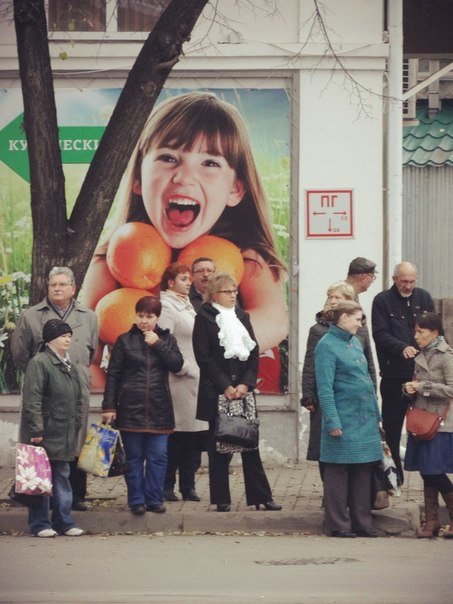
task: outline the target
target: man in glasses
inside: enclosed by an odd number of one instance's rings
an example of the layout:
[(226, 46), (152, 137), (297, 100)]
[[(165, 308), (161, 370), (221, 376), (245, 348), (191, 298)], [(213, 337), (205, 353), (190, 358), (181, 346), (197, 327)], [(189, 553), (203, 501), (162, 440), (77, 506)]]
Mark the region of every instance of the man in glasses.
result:
[[(73, 333), (69, 350), (70, 361), (78, 365), (84, 378), (83, 409), (83, 416), (82, 427), (79, 433), (79, 451), (86, 437), (89, 408), (90, 376), (89, 366), (93, 360), (98, 342), (98, 328), (97, 317), (93, 311), (81, 305), (75, 298), (76, 286), (72, 270), (67, 267), (53, 267), (49, 274), (47, 296), (38, 304), (23, 311), (12, 336), (11, 347), (13, 360), (17, 369), (24, 371), (29, 361), (39, 350), (43, 342), (42, 337), (43, 326), (50, 319), (60, 319), (69, 325)], [(77, 469), (77, 459), (70, 463), (70, 480), (73, 493), (73, 502), (72, 506), (74, 510), (84, 511), (88, 508), (84, 502), (86, 495), (86, 473)]]
[(370, 260), (363, 257), (357, 257), (350, 262), (346, 282), (352, 286), (356, 294), (356, 300), (358, 303), (358, 295), (367, 291), (371, 285), (376, 279), (376, 264)]
[(203, 302), (203, 297), (206, 292), (209, 278), (214, 274), (216, 269), (213, 260), (207, 257), (199, 257), (193, 261), (191, 269), (192, 282), (189, 294), (189, 298), (194, 308), (197, 313)]

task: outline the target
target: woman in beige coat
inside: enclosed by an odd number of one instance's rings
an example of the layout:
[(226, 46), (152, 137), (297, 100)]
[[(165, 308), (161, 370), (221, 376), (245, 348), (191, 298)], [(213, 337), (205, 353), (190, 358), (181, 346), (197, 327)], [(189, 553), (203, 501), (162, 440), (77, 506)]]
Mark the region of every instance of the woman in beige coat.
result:
[(436, 413), (445, 419), (434, 438), (428, 441), (418, 440), (409, 433), (405, 462), (405, 469), (411, 471), (419, 471), (424, 482), (425, 520), (424, 529), (417, 534), (418, 538), (430, 538), (438, 535), (440, 528), (438, 515), (439, 505), (439, 492), (446, 503), (450, 518), (450, 528), (445, 534), (445, 538), (453, 538), (453, 485), (447, 474), (453, 473), (453, 412), (450, 408), (453, 397), (453, 351), (443, 337), (441, 317), (433, 312), (417, 317), (415, 324), (415, 339), (421, 351), (415, 359), (414, 379), (404, 385), (404, 391), (413, 398), (413, 404), (417, 407)]
[(166, 270), (161, 281), (161, 295), (162, 311), (159, 321), (159, 327), (169, 329), (176, 339), (184, 360), (183, 367), (179, 373), (170, 375), (169, 381), (175, 416), (175, 432), (170, 435), (168, 443), (168, 457), (164, 491), (164, 500), (177, 502), (178, 498), (174, 492), (177, 470), (179, 474), (179, 490), (184, 500), (196, 501), (200, 500), (195, 490), (195, 473), (199, 465), (199, 453), (200, 433), (208, 429), (208, 423), (195, 418), (196, 412), (199, 377), (199, 368), (195, 359), (192, 344), (192, 335), (196, 313), (188, 297), (191, 283), (190, 270), (187, 266), (174, 262)]

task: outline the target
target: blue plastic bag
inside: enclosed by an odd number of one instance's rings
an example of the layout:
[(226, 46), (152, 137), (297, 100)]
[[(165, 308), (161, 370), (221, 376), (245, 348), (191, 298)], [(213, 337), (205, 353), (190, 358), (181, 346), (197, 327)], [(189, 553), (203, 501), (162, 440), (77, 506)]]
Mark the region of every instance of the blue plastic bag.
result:
[(79, 456), (78, 463), (78, 468), (84, 471), (100, 477), (107, 477), (112, 463), (119, 435), (119, 431), (105, 424), (99, 423), (97, 424), (93, 423), (89, 428), (86, 439)]

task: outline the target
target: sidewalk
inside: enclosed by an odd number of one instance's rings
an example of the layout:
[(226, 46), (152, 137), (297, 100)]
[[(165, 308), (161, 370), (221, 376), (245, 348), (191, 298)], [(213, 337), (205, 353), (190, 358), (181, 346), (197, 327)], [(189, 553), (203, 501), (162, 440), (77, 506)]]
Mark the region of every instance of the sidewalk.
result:
[[(246, 505), (241, 466), (232, 466), (230, 477), (232, 504), (230, 513), (219, 513), (209, 503), (209, 490), (207, 469), (202, 467), (196, 476), (196, 490), (202, 502), (166, 502), (167, 512), (163, 514), (148, 513), (139, 517), (132, 515), (127, 507), (125, 483), (123, 477), (105, 479), (89, 477), (87, 502), (90, 509), (86, 512), (74, 512), (75, 522), (89, 533), (95, 534), (108, 533), (162, 533), (166, 534), (193, 533), (219, 533), (322, 534), (322, 487), (316, 462), (306, 462), (297, 465), (265, 466), (275, 501), (284, 506), (281, 512), (258, 511)], [(418, 473), (407, 473), (400, 497), (390, 497), (390, 508), (373, 513), (375, 528), (387, 535), (411, 536), (419, 526), (420, 507), (423, 502), (422, 483)], [(13, 480), (14, 468), (0, 468), (0, 534), (28, 533), (27, 510), (11, 502), (7, 495)]]

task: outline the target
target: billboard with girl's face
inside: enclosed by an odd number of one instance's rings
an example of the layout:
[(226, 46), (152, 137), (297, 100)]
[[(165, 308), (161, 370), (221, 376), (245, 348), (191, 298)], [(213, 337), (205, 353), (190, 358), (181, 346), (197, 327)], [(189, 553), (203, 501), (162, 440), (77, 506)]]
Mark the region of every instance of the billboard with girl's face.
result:
[[(83, 286), (82, 301), (99, 311), (101, 339), (97, 363), (93, 370), (95, 390), (102, 389), (103, 378), (102, 361), (105, 344), (112, 345), (118, 335), (130, 327), (134, 296), (149, 292), (158, 293), (160, 277), (169, 262), (180, 261), (189, 264), (198, 257), (212, 258), (217, 268), (233, 274), (239, 284), (239, 304), (249, 313), (261, 353), (259, 390), (264, 393), (282, 393), (286, 385), (286, 340), (288, 333), (286, 264), (289, 254), (289, 153), (290, 143), (289, 100), (284, 89), (218, 89), (212, 90), (167, 89), (163, 91), (141, 135)], [(69, 204), (75, 199), (86, 169), (87, 157), (93, 153), (120, 91), (116, 89), (56, 92), (62, 152)], [(11, 292), (19, 281), (24, 282), (20, 300), (3, 299), (5, 314), (14, 322), (14, 315), (25, 302), (31, 255), (31, 228), (29, 216), (28, 189), (25, 182), (12, 186), (19, 161), (6, 155), (1, 145), (1, 177), (7, 204), (12, 207), (17, 187), (21, 190), (21, 211), (14, 216), (9, 211), (10, 223), (2, 244), (6, 250), (13, 241), (12, 232), (20, 221), (27, 220), (29, 231), (29, 256), (24, 248), (20, 267), (15, 264), (17, 256), (11, 248), (2, 277)], [(8, 105), (13, 98), (4, 93), (0, 102)], [(2, 366), (6, 376), (8, 360), (4, 354)], [(8, 334), (5, 320), (2, 333)]]

